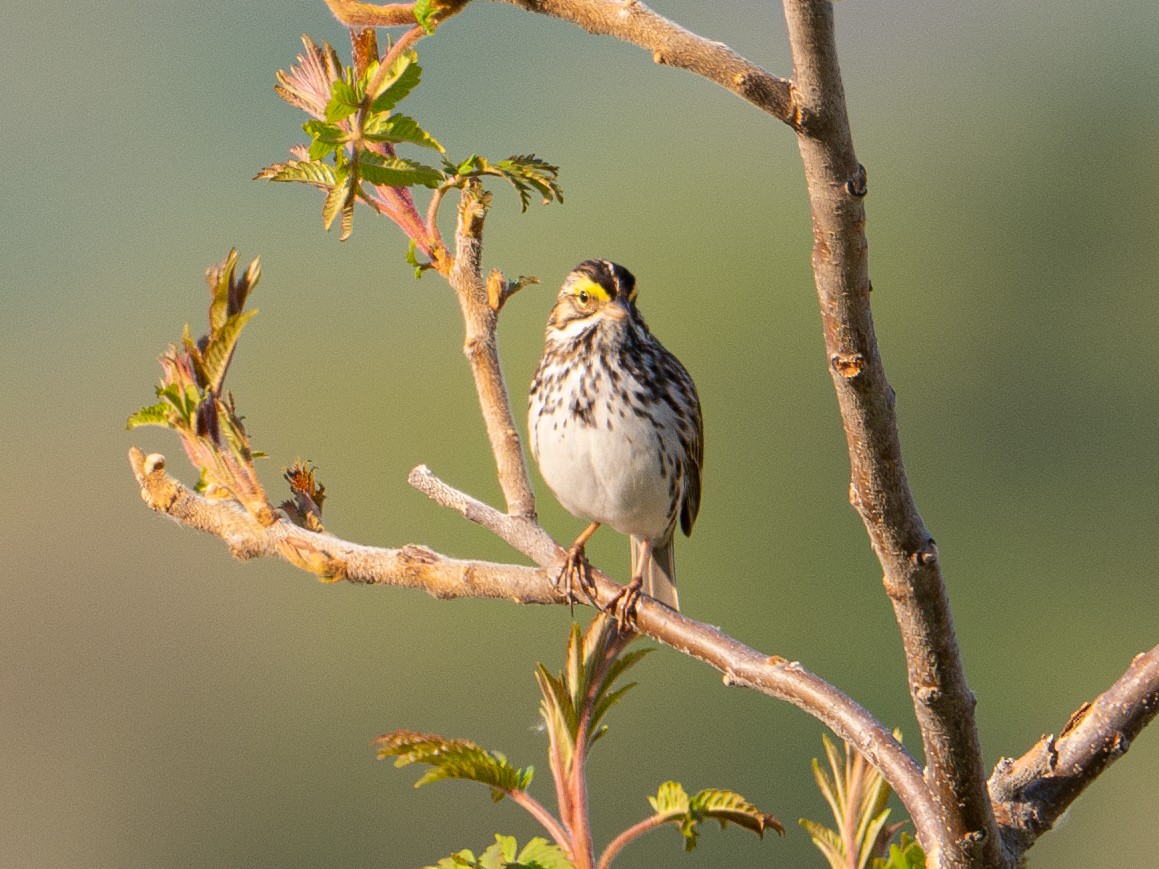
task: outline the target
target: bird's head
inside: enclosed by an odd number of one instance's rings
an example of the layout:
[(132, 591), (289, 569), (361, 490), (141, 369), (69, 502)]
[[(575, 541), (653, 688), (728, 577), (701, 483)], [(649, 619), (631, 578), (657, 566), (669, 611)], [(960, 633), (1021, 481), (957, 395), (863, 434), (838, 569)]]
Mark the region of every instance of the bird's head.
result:
[(572, 324), (593, 324), (601, 322), (615, 325), (638, 316), (635, 306), (636, 284), (634, 276), (625, 267), (609, 261), (592, 259), (580, 264), (568, 274), (563, 283), (549, 321), (549, 327), (563, 329)]

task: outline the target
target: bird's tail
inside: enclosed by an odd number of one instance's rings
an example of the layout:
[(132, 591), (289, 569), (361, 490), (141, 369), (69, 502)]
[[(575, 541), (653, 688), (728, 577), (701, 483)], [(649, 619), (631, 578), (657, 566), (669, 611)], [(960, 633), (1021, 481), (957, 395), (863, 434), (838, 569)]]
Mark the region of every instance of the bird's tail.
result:
[(675, 582), (674, 542), (671, 538), (666, 542), (653, 540), (648, 548), (646, 539), (633, 535), (631, 539), (631, 563), (632, 577), (636, 576), (640, 566), (641, 559), (649, 548), (647, 563), (643, 564), (642, 577), (642, 591), (646, 594), (678, 611), (679, 603)]

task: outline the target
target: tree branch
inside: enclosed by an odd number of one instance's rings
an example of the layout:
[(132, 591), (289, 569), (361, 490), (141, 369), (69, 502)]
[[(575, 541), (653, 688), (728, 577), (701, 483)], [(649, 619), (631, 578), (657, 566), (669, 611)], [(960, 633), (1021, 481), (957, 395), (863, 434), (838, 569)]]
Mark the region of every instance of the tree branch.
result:
[(926, 778), (939, 804), (945, 837), (953, 844), (950, 851), (932, 858), (931, 866), (1001, 866), (1002, 862), (996, 825), (987, 792), (974, 714), (974, 698), (966, 683), (934, 542), (918, 513), (904, 470), (894, 408), (894, 393), (885, 376), (872, 321), (864, 208), (865, 174), (854, 153), (836, 50), (832, 7), (828, 0), (784, 0), (793, 57), (795, 95), (804, 119), (798, 138), (812, 209), (814, 235), (813, 264), (831, 376), (836, 390), (851, 460), (851, 501), (859, 511), (884, 572), (884, 585), (893, 603), (906, 655), (910, 688), (925, 750)]
[(778, 119), (791, 124), (796, 122), (788, 81), (773, 75), (739, 55), (724, 43), (707, 39), (691, 32), (655, 12), (640, 0), (500, 0), (523, 9), (568, 21), (593, 34), (614, 37), (649, 51), (656, 63), (687, 70), (712, 81)]
[(482, 232), (490, 197), (475, 180), (462, 190), (458, 218), (454, 264), (448, 277), (459, 301), (466, 328), (464, 350), (471, 367), (487, 432), (496, 461), (500, 486), (504, 493), (509, 515), (533, 518), (535, 514), (535, 501), (520, 435), (513, 418), (510, 401), (499, 358), (496, 333), (498, 310), (490, 306), (486, 284), (482, 274)]
[(1071, 716), (1058, 737), (1045, 736), (1029, 751), (1018, 759), (1003, 758), (997, 765), (988, 783), (1010, 865), (1020, 865), (1025, 853), (1043, 833), (1047, 832), (1070, 805), (1108, 766), (1124, 755), (1142, 729), (1159, 713), (1159, 645), (1147, 652), (1136, 656), (1123, 676), (1091, 703), (1085, 703)]
[(388, 585), (420, 589), (438, 598), (494, 598), (541, 604), (567, 602), (562, 592), (554, 588), (546, 571), (529, 567), (452, 559), (420, 546), (405, 546), (399, 549), (384, 549), (347, 542), (331, 535), (309, 531), (290, 522), (283, 511), (269, 510), (272, 521), (264, 523), (231, 498), (208, 498), (190, 490), (166, 473), (164, 458), (156, 453), (147, 456), (135, 447), (129, 453), (130, 463), (141, 489), (142, 498), (150, 508), (184, 525), (222, 538), (235, 558), (245, 560), (261, 557), (279, 558), (330, 581), (343, 580), (354, 583)]

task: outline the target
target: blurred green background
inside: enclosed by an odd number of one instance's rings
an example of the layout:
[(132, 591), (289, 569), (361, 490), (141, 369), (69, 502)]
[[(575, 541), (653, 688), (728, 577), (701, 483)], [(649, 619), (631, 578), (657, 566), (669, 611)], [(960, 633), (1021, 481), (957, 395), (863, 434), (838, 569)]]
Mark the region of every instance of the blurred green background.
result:
[[(464, 360), (457, 306), (443, 282), (412, 278), (395, 228), (362, 209), (350, 242), (320, 232), (319, 195), (249, 179), (300, 140), (303, 117), (272, 94), (273, 72), (292, 63), (302, 32), (346, 46), (321, 1), (176, 4), (81, 0), (64, 8), (19, 0), (6, 6), (1, 82), (0, 439), (6, 457), (0, 621), (0, 863), (5, 867), (423, 866), (460, 847), (483, 848), (497, 829), (526, 839), (537, 830), (519, 809), (463, 782), (411, 791), (417, 774), (375, 762), (369, 740), (399, 726), (471, 738), (542, 770), (534, 790), (550, 803), (532, 667), (560, 662), (569, 613), (475, 601), (440, 603), (418, 593), (323, 584), (278, 562), (236, 563), (219, 541), (170, 525), (141, 504), (124, 455), (131, 444), (168, 454), (173, 472), (193, 481), (176, 439), (161, 430), (122, 431), (126, 415), (152, 400), (157, 355), (187, 321), (202, 329), (208, 297), (201, 273), (233, 246), (264, 261), (258, 308), (230, 376), (273, 490), (294, 457), (313, 459), (328, 490), (327, 526), (347, 539), (392, 546), (418, 541), (454, 555), (517, 560), (505, 546), (408, 489), (405, 472), (424, 461), (448, 481), (495, 503), (499, 496)], [(859, 157), (869, 170), (868, 226), (877, 325), (898, 404), (909, 477), (941, 550), (988, 761), (1024, 751), (1159, 640), (1156, 429), (1159, 424), (1159, 8), (1150, 0), (1111, 4), (917, 4), (852, 0), (837, 7), (843, 67)], [(521, 410), (555, 285), (586, 256), (614, 257), (636, 272), (648, 322), (697, 377), (707, 420), (706, 498), (694, 538), (678, 545), (684, 609), (765, 651), (800, 660), (916, 739), (896, 630), (862, 526), (847, 502), (848, 460), (825, 364), (809, 264), (810, 222), (792, 133), (715, 86), (654, 64), (640, 51), (503, 5), (478, 2), (420, 47), (426, 82), (406, 104), (456, 156), (535, 152), (561, 165), (567, 204), (520, 214), (514, 193), (499, 188), (487, 235), (487, 265), (544, 279), (509, 305), (501, 329), (509, 382)], [(590, 768), (598, 840), (643, 816), (660, 781), (735, 788), (790, 825), (784, 841), (709, 829), (691, 856), (667, 829), (623, 853), (617, 867), (821, 866), (796, 818), (826, 818), (808, 769), (821, 747), (819, 725), (792, 707), (724, 686), (706, 667), (664, 650), (648, 658)], [(1159, 734), (1147, 732), (1031, 854), (1039, 867), (1158, 866)], [(657, 9), (783, 75), (790, 70), (782, 18), (775, 3), (658, 1)], [(607, 532), (590, 549), (598, 564), (624, 572), (627, 545)], [(581, 528), (546, 495), (543, 521), (562, 540)]]

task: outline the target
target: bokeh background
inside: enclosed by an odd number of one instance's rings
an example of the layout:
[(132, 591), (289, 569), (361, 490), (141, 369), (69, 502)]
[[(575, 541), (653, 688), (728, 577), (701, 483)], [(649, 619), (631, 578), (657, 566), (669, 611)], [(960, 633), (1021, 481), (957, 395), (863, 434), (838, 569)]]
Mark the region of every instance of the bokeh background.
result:
[[(455, 555), (504, 560), (518, 555), (407, 488), (405, 472), (423, 461), (450, 482), (494, 502), (499, 496), (464, 361), (456, 303), (438, 278), (412, 279), (397, 230), (362, 209), (350, 242), (321, 233), (319, 195), (249, 179), (301, 139), (302, 116), (272, 94), (273, 72), (292, 63), (303, 31), (345, 48), (345, 35), (320, 2), (152, 3), (80, 0), (64, 8), (18, 0), (0, 13), (8, 39), (0, 66), (0, 436), (5, 462), (0, 521), (0, 865), (7, 867), (423, 866), (460, 847), (482, 850), (497, 829), (526, 839), (537, 831), (518, 808), (457, 781), (412, 791), (416, 773), (375, 762), (369, 740), (399, 726), (471, 738), (542, 770), (534, 789), (550, 803), (532, 672), (537, 660), (559, 666), (568, 612), (320, 583), (280, 562), (236, 563), (219, 542), (172, 525), (142, 506), (124, 455), (131, 444), (167, 453), (173, 471), (193, 481), (176, 439), (161, 430), (123, 431), (125, 416), (152, 400), (159, 351), (206, 315), (203, 270), (234, 246), (265, 265), (252, 322), (230, 377), (273, 489), (294, 457), (313, 459), (328, 490), (327, 525), (340, 536), (384, 546), (420, 542)], [(1156, 429), (1159, 424), (1159, 7), (1149, 0), (1110, 4), (919, 4), (850, 0), (837, 7), (843, 67), (859, 157), (869, 170), (868, 214), (876, 321), (898, 405), (909, 476), (941, 551), (988, 762), (1026, 749), (1159, 640)], [(825, 364), (809, 264), (810, 226), (796, 146), (790, 131), (709, 83), (654, 64), (639, 50), (498, 4), (478, 2), (420, 47), (426, 80), (407, 105), (456, 156), (535, 152), (561, 165), (567, 204), (520, 213), (514, 193), (499, 188), (487, 235), (487, 265), (544, 278), (506, 309), (501, 337), (515, 402), (522, 407), (554, 288), (570, 266), (591, 255), (615, 258), (636, 271), (649, 323), (696, 376), (708, 421), (705, 506), (693, 539), (678, 546), (685, 610), (765, 651), (800, 660), (916, 739), (897, 633), (863, 529), (847, 502), (847, 456)], [(590, 767), (598, 840), (646, 814), (645, 798), (663, 780), (736, 789), (789, 824), (784, 841), (706, 829), (699, 851), (685, 856), (675, 831), (660, 831), (623, 854), (617, 867), (821, 866), (796, 818), (826, 819), (808, 764), (821, 750), (820, 726), (792, 707), (724, 686), (706, 667), (664, 650), (647, 659)], [(1032, 852), (1033, 866), (1159, 866), (1159, 734), (1147, 732)], [(775, 3), (656, 0), (656, 8), (782, 75), (790, 71), (783, 22)], [(590, 550), (602, 567), (626, 569), (626, 544), (605, 532)], [(545, 494), (540, 514), (561, 540), (581, 528)]]

